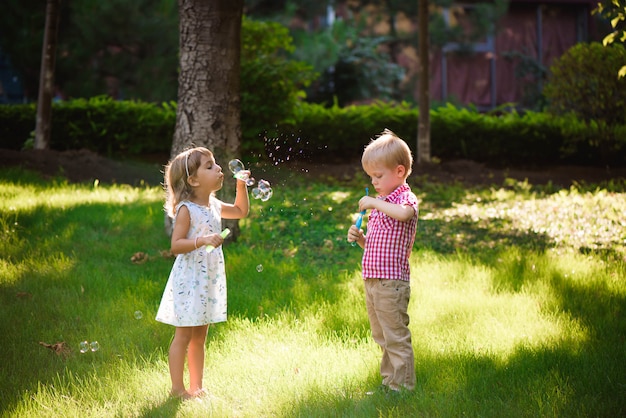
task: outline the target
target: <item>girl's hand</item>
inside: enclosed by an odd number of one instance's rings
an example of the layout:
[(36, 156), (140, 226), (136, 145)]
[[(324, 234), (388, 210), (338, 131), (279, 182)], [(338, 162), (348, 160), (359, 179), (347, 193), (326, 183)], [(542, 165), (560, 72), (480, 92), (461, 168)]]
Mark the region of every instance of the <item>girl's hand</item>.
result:
[(215, 233), (198, 238), (198, 243), (202, 242), (203, 243), (201, 244), (205, 246), (210, 245), (216, 248), (223, 244), (224, 240), (219, 233)]
[(240, 182), (247, 185), (246, 182), (251, 176), (251, 171), (247, 170), (241, 170), (237, 172), (237, 176), (236, 179)]

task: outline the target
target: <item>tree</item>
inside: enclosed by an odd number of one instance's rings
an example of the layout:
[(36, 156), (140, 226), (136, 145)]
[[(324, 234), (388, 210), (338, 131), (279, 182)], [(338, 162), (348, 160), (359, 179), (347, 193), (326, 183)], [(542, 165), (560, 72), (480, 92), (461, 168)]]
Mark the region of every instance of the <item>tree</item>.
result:
[(418, 0), (419, 4), (419, 46), (418, 50), (419, 58), (419, 81), (420, 85), (419, 94), (419, 115), (418, 126), (417, 149), (417, 163), (429, 163), (431, 159), (430, 144), (430, 120), (429, 69), (429, 40), (428, 31), (429, 9), (428, 0)]
[[(604, 18), (609, 20), (613, 31), (603, 38), (603, 45), (606, 46), (614, 42), (626, 43), (626, 0), (604, 0), (598, 4), (598, 8), (594, 9), (593, 13), (598, 14)], [(626, 76), (626, 64), (618, 70), (618, 77), (621, 78)]]
[[(59, 11), (62, 24), (58, 29), (58, 43), (55, 70), (55, 83), (65, 98), (90, 97), (107, 94), (117, 99), (137, 99), (156, 102), (175, 100), (178, 62), (178, 16), (176, 0), (110, 0), (98, 2), (91, 0), (62, 1)], [(27, 101), (35, 101), (37, 96), (40, 62), (44, 25), (45, 8), (41, 7), (42, 0), (2, 0), (0, 19), (0, 47), (10, 58), (12, 66), (19, 75)]]
[(54, 87), (54, 77), (55, 61), (57, 42), (57, 33), (59, 20), (60, 0), (47, 0), (44, 38), (42, 52), (38, 100), (36, 120), (35, 141), (34, 145), (36, 149), (47, 149), (49, 143), (52, 99)]
[[(213, 152), (217, 161), (225, 165), (239, 150), (241, 140), (240, 107), (240, 42), (243, 7), (243, 0), (178, 0), (179, 12), (179, 54), (180, 66), (178, 88), (178, 101), (176, 123), (171, 152), (172, 157), (191, 146), (205, 146)], [(226, 201), (234, 199), (234, 182), (225, 182), (222, 192)], [(228, 226), (236, 236), (236, 223)]]

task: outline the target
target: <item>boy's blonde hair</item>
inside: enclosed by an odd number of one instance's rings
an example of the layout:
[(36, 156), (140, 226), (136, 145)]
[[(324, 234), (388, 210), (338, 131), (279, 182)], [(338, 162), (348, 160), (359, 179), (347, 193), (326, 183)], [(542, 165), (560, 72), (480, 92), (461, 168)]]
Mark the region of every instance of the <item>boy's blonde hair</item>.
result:
[(379, 136), (371, 141), (366, 147), (363, 153), (361, 161), (364, 169), (373, 165), (380, 164), (388, 168), (392, 169), (399, 165), (404, 166), (406, 171), (405, 175), (405, 179), (411, 174), (413, 159), (409, 146), (405, 142), (389, 129), (385, 129)]
[(193, 190), (191, 186), (188, 182), (189, 178), (195, 175), (201, 163), (201, 157), (204, 155), (210, 158), (214, 155), (206, 147), (197, 147), (181, 152), (175, 157), (165, 166), (164, 175), (164, 186), (166, 193), (166, 198), (164, 206), (165, 211), (170, 217), (174, 218), (176, 213), (176, 207), (181, 201), (186, 200), (193, 196)]

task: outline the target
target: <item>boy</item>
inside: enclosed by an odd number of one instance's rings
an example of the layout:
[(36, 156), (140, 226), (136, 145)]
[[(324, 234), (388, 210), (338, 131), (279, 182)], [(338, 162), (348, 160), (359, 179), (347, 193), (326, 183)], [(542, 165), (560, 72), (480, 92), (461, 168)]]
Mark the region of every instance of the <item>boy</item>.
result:
[(382, 358), (380, 367), (383, 388), (395, 391), (414, 389), (416, 379), (409, 321), (407, 310), (410, 297), (410, 281), (409, 258), (415, 238), (418, 215), (418, 200), (405, 181), (412, 171), (412, 157), (408, 144), (386, 128), (379, 137), (371, 141), (362, 154), (362, 165), (378, 194), (377, 198), (365, 196), (359, 200), (359, 211), (371, 209), (367, 227), (367, 236), (353, 224), (348, 231), (348, 241), (357, 243), (364, 251), (362, 262), (362, 272), (364, 280), (367, 310), (373, 339), (382, 347)]

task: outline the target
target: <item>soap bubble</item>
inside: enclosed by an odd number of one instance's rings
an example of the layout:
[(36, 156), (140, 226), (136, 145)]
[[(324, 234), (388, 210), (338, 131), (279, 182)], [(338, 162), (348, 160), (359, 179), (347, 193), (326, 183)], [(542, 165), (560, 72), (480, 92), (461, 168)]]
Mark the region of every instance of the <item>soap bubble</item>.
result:
[(255, 182), (254, 178), (250, 177), (248, 173), (239, 173), (245, 169), (244, 165), (239, 159), (234, 159), (229, 162), (228, 166), (230, 171), (234, 174), (234, 177), (245, 182), (247, 186), (252, 186)]
[(255, 199), (261, 199), (262, 201), (266, 201), (270, 199), (273, 195), (273, 191), (269, 182), (265, 180), (260, 180), (256, 188), (252, 189), (252, 194)]
[(263, 267), (262, 264), (258, 264), (260, 265), (257, 265), (256, 269), (259, 273), (263, 271)]
[(143, 313), (139, 310), (138, 310), (134, 312), (134, 317), (138, 320), (142, 319), (143, 317)]
[(91, 350), (93, 352), (98, 351), (100, 347), (99, 348), (99, 343), (96, 341), (94, 341), (89, 344), (90, 351)]
[(87, 341), (82, 341), (79, 345), (81, 354), (82, 353), (87, 353), (85, 352), (89, 351), (89, 342)]

